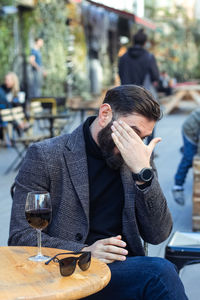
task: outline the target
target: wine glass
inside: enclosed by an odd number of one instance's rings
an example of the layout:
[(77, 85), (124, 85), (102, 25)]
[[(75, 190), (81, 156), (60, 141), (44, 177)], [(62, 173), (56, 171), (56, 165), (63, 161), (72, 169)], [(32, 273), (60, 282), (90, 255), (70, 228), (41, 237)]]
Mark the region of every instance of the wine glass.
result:
[(36, 229), (37, 233), (38, 255), (29, 257), (29, 260), (39, 262), (49, 259), (49, 257), (47, 256), (42, 255), (41, 250), (41, 231), (48, 226), (49, 223), (51, 222), (52, 212), (51, 202), (49, 193), (45, 191), (36, 191), (32, 192), (29, 192), (27, 195), (25, 209), (25, 215), (27, 220), (30, 225), (31, 226)]

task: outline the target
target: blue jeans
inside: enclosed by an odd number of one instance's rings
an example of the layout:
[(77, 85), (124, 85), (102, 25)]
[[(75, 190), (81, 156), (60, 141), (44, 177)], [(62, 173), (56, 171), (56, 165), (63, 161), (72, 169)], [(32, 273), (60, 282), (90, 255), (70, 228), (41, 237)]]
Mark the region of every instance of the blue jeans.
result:
[(111, 271), (111, 280), (107, 286), (104, 289), (97, 293), (84, 299), (91, 300), (113, 300), (111, 299), (120, 300), (184, 300), (188, 299), (185, 294), (183, 285), (179, 277), (175, 267), (172, 263), (165, 259), (156, 257), (137, 256), (135, 257), (127, 257), (126, 261), (123, 262), (117, 261), (108, 265)]
[(192, 143), (186, 138), (184, 134), (183, 135), (183, 144), (184, 142), (183, 149), (183, 156), (177, 170), (175, 177), (175, 184), (178, 185), (182, 186), (184, 184), (186, 176), (188, 172), (189, 168), (193, 167), (192, 166), (193, 158), (196, 153), (197, 153), (197, 145), (196, 145)]

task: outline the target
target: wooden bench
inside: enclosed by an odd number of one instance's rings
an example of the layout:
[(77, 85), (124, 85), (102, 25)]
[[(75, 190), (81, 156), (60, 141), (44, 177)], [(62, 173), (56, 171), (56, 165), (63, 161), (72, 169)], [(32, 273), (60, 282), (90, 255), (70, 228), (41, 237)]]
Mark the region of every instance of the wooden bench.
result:
[(194, 85), (184, 85), (176, 87), (173, 94), (169, 96), (163, 97), (160, 98), (160, 102), (163, 106), (164, 110), (164, 114), (169, 114), (175, 109), (183, 107), (187, 104), (188, 107), (190, 107), (190, 110), (200, 105), (200, 85), (196, 84)]

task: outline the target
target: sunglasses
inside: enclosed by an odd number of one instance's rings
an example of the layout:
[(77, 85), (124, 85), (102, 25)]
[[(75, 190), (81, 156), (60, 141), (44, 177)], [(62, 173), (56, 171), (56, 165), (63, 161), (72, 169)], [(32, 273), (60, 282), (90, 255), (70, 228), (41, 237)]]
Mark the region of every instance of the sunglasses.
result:
[[(60, 270), (60, 274), (63, 276), (69, 276), (73, 274), (76, 268), (77, 261), (80, 268), (82, 271), (86, 271), (89, 267), (91, 262), (91, 252), (69, 252), (67, 253), (59, 253), (44, 263), (47, 265), (51, 262), (51, 261), (59, 263)], [(58, 259), (57, 256), (62, 255), (67, 255), (65, 254), (81, 255), (78, 257), (71, 257), (73, 256), (62, 258), (64, 259)]]

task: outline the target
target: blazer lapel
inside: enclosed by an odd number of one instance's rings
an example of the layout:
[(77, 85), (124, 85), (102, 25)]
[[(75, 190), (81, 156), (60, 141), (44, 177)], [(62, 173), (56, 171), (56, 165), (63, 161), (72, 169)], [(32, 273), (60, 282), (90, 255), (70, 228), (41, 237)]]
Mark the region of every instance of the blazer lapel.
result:
[(71, 181), (81, 203), (87, 219), (89, 223), (89, 184), (88, 173), (87, 158), (85, 149), (85, 145), (82, 124), (71, 134), (67, 143), (66, 146), (67, 149), (64, 152), (65, 161), (68, 169)]

